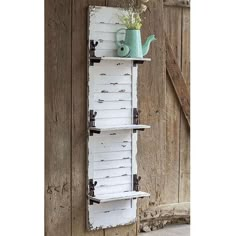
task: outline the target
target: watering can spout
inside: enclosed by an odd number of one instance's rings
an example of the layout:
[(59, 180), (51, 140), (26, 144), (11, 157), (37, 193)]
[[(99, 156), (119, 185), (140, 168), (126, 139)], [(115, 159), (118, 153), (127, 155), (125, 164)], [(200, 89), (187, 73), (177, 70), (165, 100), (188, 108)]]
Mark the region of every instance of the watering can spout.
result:
[(151, 42), (155, 41), (156, 39), (155, 35), (150, 35), (147, 39), (143, 46), (142, 45), (143, 56), (145, 56), (149, 51), (150, 46)]

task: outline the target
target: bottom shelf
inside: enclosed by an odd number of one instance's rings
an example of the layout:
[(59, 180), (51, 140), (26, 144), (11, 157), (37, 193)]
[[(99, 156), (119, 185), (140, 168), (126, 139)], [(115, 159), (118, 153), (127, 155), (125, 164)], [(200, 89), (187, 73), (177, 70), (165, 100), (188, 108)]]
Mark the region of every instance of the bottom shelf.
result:
[(138, 198), (149, 197), (150, 195), (149, 193), (138, 191), (132, 191), (130, 192), (125, 192), (109, 194), (100, 195), (94, 196), (96, 197), (88, 196), (88, 197), (90, 200), (96, 203), (104, 203), (114, 201), (130, 199), (134, 199)]

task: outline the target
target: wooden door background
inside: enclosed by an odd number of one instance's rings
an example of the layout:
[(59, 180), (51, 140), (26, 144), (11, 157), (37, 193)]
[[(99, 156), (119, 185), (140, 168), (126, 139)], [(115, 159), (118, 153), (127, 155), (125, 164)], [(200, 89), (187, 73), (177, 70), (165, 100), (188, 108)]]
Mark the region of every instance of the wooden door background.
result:
[(189, 222), (190, 210), (189, 204), (190, 198), (190, 138), (189, 126), (186, 120), (174, 88), (166, 71), (166, 52), (165, 31), (169, 39), (188, 88), (190, 84), (190, 13), (189, 2), (173, 0), (150, 0), (150, 12), (148, 12), (142, 30), (143, 39), (153, 33), (157, 36), (158, 42), (152, 44), (149, 56), (153, 61), (139, 67), (139, 77), (138, 94), (141, 123), (150, 124), (152, 129), (144, 131), (139, 137), (137, 162), (139, 175), (142, 176), (141, 185), (142, 190), (151, 193), (150, 199), (139, 200), (138, 224), (93, 232), (86, 232), (86, 157), (87, 87), (87, 13), (88, 5), (117, 6), (122, 6), (121, 0), (46, 0), (45, 5), (45, 236), (85, 236), (89, 235), (100, 236), (132, 236), (145, 226), (155, 229), (168, 223), (178, 221)]

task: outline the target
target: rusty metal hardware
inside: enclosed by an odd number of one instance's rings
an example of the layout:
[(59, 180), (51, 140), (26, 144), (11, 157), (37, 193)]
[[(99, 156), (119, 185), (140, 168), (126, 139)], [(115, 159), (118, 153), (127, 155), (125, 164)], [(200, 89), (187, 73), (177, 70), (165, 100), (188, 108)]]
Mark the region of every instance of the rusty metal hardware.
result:
[(95, 195), (95, 186), (97, 185), (97, 181), (93, 182), (93, 179), (90, 179), (89, 182), (89, 196), (90, 196), (94, 197)]
[(92, 127), (96, 127), (95, 124), (96, 118), (95, 118), (97, 114), (97, 112), (95, 112), (92, 110), (90, 110), (90, 121), (89, 126)]
[[(93, 179), (89, 179), (89, 196), (94, 197), (95, 197), (95, 186), (97, 185), (97, 181), (93, 182)], [(93, 205), (94, 202), (99, 203), (93, 200), (90, 200), (90, 205)]]
[(139, 112), (137, 108), (133, 108), (133, 124), (134, 124), (138, 125), (139, 123)]
[(99, 42), (97, 41), (95, 42), (94, 40), (90, 40), (90, 48), (89, 52), (90, 60), (90, 65), (93, 66), (95, 62), (96, 63), (100, 63), (101, 59), (101, 57), (96, 57), (95, 53), (96, 49), (97, 46)]
[[(94, 112), (94, 110), (90, 110), (90, 114), (89, 127), (96, 127), (96, 123), (95, 125), (96, 121), (96, 118), (97, 112)], [(94, 133), (98, 133), (99, 135), (100, 131), (92, 130), (90, 130), (90, 136), (93, 136)]]
[(95, 55), (95, 51), (98, 44), (97, 40), (95, 43), (94, 40), (90, 40), (90, 57), (97, 57)]
[[(133, 124), (137, 125), (140, 124), (139, 119), (139, 115), (141, 111), (136, 108), (133, 108)], [(137, 129), (134, 129), (133, 128), (133, 133), (136, 133)], [(144, 129), (138, 129), (140, 131), (144, 131)]]
[(139, 183), (141, 179), (141, 176), (137, 176), (137, 174), (134, 174), (133, 177), (133, 190), (135, 191), (139, 191)]

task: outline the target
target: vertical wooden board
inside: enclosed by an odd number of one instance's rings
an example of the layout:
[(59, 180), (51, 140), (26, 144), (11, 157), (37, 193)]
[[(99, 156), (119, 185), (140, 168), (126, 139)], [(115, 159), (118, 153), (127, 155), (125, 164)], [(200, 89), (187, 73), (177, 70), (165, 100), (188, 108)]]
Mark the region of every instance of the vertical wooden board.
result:
[(182, 71), (185, 81), (187, 83), (189, 90), (190, 88), (190, 9), (186, 9), (184, 8), (182, 12)]
[(127, 7), (129, 3), (128, 2), (130, 1), (124, 0), (106, 0), (106, 6), (112, 7), (116, 7), (127, 8)]
[(180, 174), (179, 193), (179, 202), (190, 202), (190, 131), (184, 116), (183, 117), (183, 113), (181, 116), (181, 131), (180, 135), (181, 139), (180, 144)]
[[(179, 202), (189, 202), (190, 200), (190, 130), (185, 118), (182, 112), (181, 111), (180, 142), (180, 172), (179, 195)], [(183, 9), (182, 16), (183, 17), (182, 24), (182, 70), (184, 78), (188, 86), (189, 89), (190, 87), (190, 9)]]
[(141, 182), (141, 190), (151, 193), (150, 199), (144, 199), (139, 201), (139, 214), (142, 215), (146, 212), (154, 205), (158, 205), (161, 199), (161, 195), (163, 191), (163, 184), (162, 180), (163, 170), (163, 166), (165, 158), (165, 141), (166, 135), (165, 114), (166, 116), (165, 108), (166, 76), (164, 48), (164, 39), (163, 22), (164, 18), (163, 13), (163, 2), (159, 0), (157, 1), (150, 1), (150, 6), (151, 12), (148, 11), (142, 28), (142, 34), (143, 42), (151, 34), (155, 34), (157, 38), (157, 41), (152, 43), (148, 57), (152, 58), (151, 63), (147, 63), (139, 67), (138, 92), (138, 98), (141, 123), (146, 123), (151, 125), (151, 129), (139, 134), (138, 149), (138, 174), (142, 177)]
[[(179, 153), (180, 131), (180, 116), (181, 108), (174, 90), (172, 84), (170, 83), (170, 79), (167, 74), (166, 100), (166, 154), (164, 179), (165, 179), (163, 198), (161, 202), (163, 204), (170, 203), (174, 203), (178, 202), (179, 194)], [(169, 39), (174, 50), (175, 54), (180, 66), (181, 66), (181, 31), (182, 9), (173, 7), (167, 7), (164, 12), (165, 16), (165, 27), (167, 35)]]
[(182, 8), (170, 7), (166, 7), (165, 9), (164, 7), (165, 23), (165, 29), (168, 37), (170, 41), (172, 47), (175, 53), (175, 55), (178, 61), (179, 66), (181, 67), (181, 59), (182, 49), (181, 45), (182, 37)]
[(71, 235), (71, 0), (63, 0), (59, 2), (49, 0), (45, 2), (45, 235), (50, 236), (60, 236)]
[(131, 224), (133, 225), (129, 225), (121, 227), (114, 228), (110, 229), (106, 229), (105, 232), (104, 236), (135, 236), (137, 235), (136, 230), (136, 224)]
[(86, 185), (87, 153), (86, 149), (87, 137), (87, 14), (89, 5), (105, 5), (105, 0), (83, 0), (77, 1), (73, 0), (72, 3), (73, 12), (72, 19), (72, 236), (76, 236), (80, 235), (87, 236), (103, 236), (104, 234), (103, 230), (100, 230), (92, 232), (88, 232), (86, 228), (86, 208), (87, 202), (86, 193), (87, 183)]
[(164, 196), (161, 203), (164, 204), (170, 203), (174, 203), (178, 202), (179, 184), (179, 146), (180, 124), (180, 108), (177, 97), (171, 83), (168, 74), (167, 76), (167, 87), (166, 92), (167, 96), (166, 107), (166, 116), (167, 124), (166, 129), (167, 127), (166, 136), (166, 157), (164, 171), (164, 175), (163, 177), (165, 181), (165, 187), (163, 192)]

